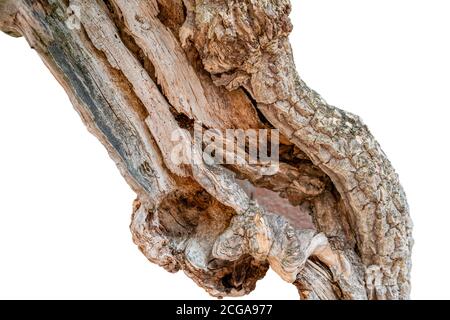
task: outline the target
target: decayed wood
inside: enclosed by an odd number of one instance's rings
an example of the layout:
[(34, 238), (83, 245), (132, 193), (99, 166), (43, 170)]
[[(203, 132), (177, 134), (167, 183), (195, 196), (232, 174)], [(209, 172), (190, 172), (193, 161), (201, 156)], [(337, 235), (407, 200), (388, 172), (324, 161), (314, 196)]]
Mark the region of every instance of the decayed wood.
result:
[[(249, 293), (270, 266), (286, 281), (296, 285), (302, 299), (405, 299), (409, 297), (412, 238), (407, 201), (394, 170), (378, 144), (358, 117), (329, 105), (300, 79), (295, 69), (288, 37), (292, 27), (289, 19), (290, 5), (289, 0), (69, 0), (0, 0), (0, 29), (14, 36), (24, 36), (65, 89), (87, 127), (105, 146), (128, 183), (136, 193), (131, 226), (134, 241), (146, 257), (171, 272), (182, 270), (198, 284), (214, 296), (237, 296)], [(205, 129), (280, 129), (279, 171), (272, 175), (264, 175), (264, 166), (241, 164), (213, 164), (204, 162), (202, 155), (203, 144), (196, 142), (195, 126)], [(170, 156), (176, 147), (191, 158), (189, 162), (178, 163)], [(314, 226), (296, 224), (296, 213), (311, 216)], [(178, 141), (173, 141), (171, 134), (176, 131), (182, 132)], [(264, 194), (271, 197), (270, 204), (263, 198)]]

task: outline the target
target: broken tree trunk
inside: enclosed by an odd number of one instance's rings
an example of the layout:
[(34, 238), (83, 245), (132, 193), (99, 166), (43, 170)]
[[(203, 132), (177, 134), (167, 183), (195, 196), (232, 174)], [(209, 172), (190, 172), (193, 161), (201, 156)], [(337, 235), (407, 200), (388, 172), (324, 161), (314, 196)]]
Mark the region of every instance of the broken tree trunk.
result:
[[(0, 29), (13, 36), (24, 36), (68, 93), (73, 104), (88, 128), (104, 145), (128, 183), (137, 195), (133, 208), (131, 228), (134, 241), (149, 260), (172, 272), (182, 270), (214, 297), (247, 295), (271, 266), (285, 281), (297, 285), (301, 299), (407, 299), (410, 291), (411, 224), (405, 195), (392, 166), (366, 127), (358, 117), (329, 105), (300, 79), (295, 69), (288, 36), (292, 29), (289, 18), (290, 4), (287, 0), (0, 0)], [(197, 141), (196, 135), (210, 129), (279, 129), (278, 170), (267, 175), (267, 164), (229, 163), (212, 163), (201, 156), (206, 144)], [(175, 149), (190, 159), (180, 162), (172, 156)], [(177, 141), (172, 140), (174, 131), (180, 133)], [(244, 148), (243, 159), (249, 150)]]

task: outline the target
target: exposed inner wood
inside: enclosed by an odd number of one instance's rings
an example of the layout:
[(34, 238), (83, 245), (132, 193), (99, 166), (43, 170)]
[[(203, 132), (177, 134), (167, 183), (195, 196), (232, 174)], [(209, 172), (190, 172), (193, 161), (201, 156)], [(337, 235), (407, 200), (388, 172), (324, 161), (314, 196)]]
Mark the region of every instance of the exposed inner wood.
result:
[[(24, 36), (64, 88), (87, 127), (104, 145), (129, 185), (136, 193), (131, 226), (134, 241), (147, 258), (170, 272), (182, 271), (214, 297), (248, 295), (270, 267), (284, 280), (297, 286), (301, 299), (405, 299), (409, 298), (412, 239), (408, 205), (397, 175), (380, 147), (367, 128), (357, 116), (329, 105), (302, 81), (296, 71), (288, 38), (292, 28), (289, 18), (291, 8), (289, 0), (69, 0), (0, 0), (0, 30), (14, 36)], [(201, 156), (204, 145), (196, 143), (194, 126), (206, 129), (276, 129), (280, 131), (279, 170), (273, 175), (264, 175), (264, 165), (208, 164)], [(179, 164), (170, 156), (176, 147), (194, 161)], [(181, 131), (180, 139), (174, 142), (171, 134), (176, 131)]]

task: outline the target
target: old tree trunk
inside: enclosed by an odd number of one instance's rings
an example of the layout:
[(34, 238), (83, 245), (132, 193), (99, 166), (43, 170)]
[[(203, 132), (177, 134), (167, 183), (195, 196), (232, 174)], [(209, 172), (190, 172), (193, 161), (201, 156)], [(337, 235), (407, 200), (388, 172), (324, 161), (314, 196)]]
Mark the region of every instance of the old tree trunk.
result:
[[(182, 270), (198, 285), (215, 297), (247, 295), (270, 266), (285, 280), (298, 288), (301, 299), (408, 299), (410, 290), (411, 223), (405, 195), (392, 166), (367, 128), (358, 117), (329, 105), (300, 79), (295, 69), (288, 37), (291, 29), (290, 0), (0, 0), (0, 29), (13, 36), (24, 36), (64, 88), (87, 127), (104, 145), (137, 197), (133, 206), (131, 229), (134, 241), (149, 260), (172, 272)], [(279, 129), (279, 170), (271, 175), (264, 174), (264, 164), (207, 164), (200, 155), (205, 144), (195, 142), (195, 126), (203, 129)], [(173, 149), (181, 146), (182, 154), (188, 153), (198, 161), (178, 162), (171, 157)], [(180, 141), (174, 142), (170, 133), (184, 128)]]

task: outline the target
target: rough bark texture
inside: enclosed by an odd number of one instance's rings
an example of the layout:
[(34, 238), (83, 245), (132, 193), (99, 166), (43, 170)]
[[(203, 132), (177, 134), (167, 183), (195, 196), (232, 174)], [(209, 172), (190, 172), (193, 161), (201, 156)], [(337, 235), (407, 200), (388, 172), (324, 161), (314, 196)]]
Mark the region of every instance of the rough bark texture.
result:
[[(285, 281), (297, 285), (301, 299), (407, 299), (410, 289), (411, 223), (405, 196), (394, 169), (367, 128), (358, 117), (329, 105), (300, 79), (295, 69), (288, 36), (292, 29), (289, 18), (290, 4), (287, 0), (0, 0), (0, 29), (14, 36), (24, 36), (68, 93), (73, 104), (88, 128), (105, 146), (128, 183), (137, 195), (133, 208), (131, 228), (134, 241), (149, 260), (172, 272), (182, 270), (214, 297), (247, 295), (271, 266)], [(201, 158), (202, 145), (195, 144), (193, 136), (186, 134), (182, 137), (183, 148), (192, 152), (197, 161), (188, 166), (175, 163), (169, 155), (176, 144), (171, 140), (171, 132), (180, 128), (191, 130), (197, 122), (205, 128), (230, 129), (261, 129), (276, 128), (280, 130), (280, 169), (274, 176), (263, 175), (259, 166), (205, 164)], [(67, 22), (79, 23), (80, 28), (71, 28)]]

